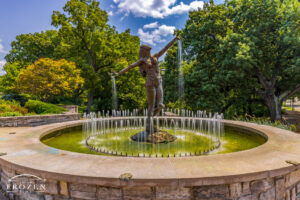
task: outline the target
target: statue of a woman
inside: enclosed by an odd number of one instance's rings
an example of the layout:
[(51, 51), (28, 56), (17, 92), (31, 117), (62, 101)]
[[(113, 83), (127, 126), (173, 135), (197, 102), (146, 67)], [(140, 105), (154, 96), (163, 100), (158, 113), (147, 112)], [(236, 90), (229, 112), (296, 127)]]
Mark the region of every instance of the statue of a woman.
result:
[[(130, 65), (118, 73), (115, 73), (116, 76), (120, 75), (124, 73), (137, 66), (139, 66), (139, 70), (141, 74), (145, 77), (146, 75), (146, 81), (145, 85), (147, 93), (148, 99), (148, 119), (146, 131), (147, 133), (151, 133), (149, 125), (151, 117), (159, 113), (162, 108), (164, 108), (163, 100), (163, 96), (162, 79), (160, 73), (158, 62), (159, 57), (161, 57), (175, 42), (178, 38), (176, 37), (170, 42), (159, 52), (151, 56), (151, 47), (147, 45), (141, 45), (139, 55), (139, 60), (133, 64)], [(155, 107), (155, 102), (156, 100), (157, 107)]]

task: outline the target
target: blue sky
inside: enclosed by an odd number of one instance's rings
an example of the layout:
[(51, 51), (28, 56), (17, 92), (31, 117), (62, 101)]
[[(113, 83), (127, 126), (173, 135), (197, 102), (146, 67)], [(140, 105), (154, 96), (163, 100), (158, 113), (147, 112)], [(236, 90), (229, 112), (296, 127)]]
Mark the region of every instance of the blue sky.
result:
[[(156, 52), (165, 45), (168, 41), (172, 39), (172, 34), (175, 29), (183, 28), (188, 17), (188, 13), (190, 10), (194, 10), (203, 5), (203, 1), (197, 0), (100, 0), (100, 8), (106, 10), (109, 15), (109, 23), (115, 26), (120, 33), (129, 28), (132, 34), (140, 36), (141, 43), (150, 44), (153, 48), (152, 53)], [(10, 44), (15, 38), (19, 34), (39, 32), (55, 28), (51, 26), (51, 15), (54, 10), (62, 11), (62, 8), (67, 1), (68, 0), (0, 0), (0, 69), (5, 64), (4, 57), (10, 49)], [(215, 0), (215, 3), (222, 3), (224, 0)]]

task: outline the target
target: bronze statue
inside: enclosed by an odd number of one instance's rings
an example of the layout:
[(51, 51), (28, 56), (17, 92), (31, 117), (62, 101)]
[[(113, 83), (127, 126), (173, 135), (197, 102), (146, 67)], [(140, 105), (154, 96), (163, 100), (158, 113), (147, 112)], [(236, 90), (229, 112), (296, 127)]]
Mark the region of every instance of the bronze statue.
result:
[[(147, 133), (151, 133), (150, 126), (150, 118), (158, 114), (160, 110), (164, 108), (163, 100), (163, 96), (162, 79), (160, 73), (158, 62), (159, 57), (160, 57), (180, 38), (176, 37), (170, 42), (159, 52), (151, 56), (151, 47), (147, 45), (141, 45), (139, 55), (139, 60), (133, 64), (130, 65), (118, 73), (113, 73), (117, 76), (122, 74), (139, 65), (139, 70), (142, 75), (146, 77), (146, 81), (145, 85), (147, 93), (148, 101), (148, 119), (146, 131)], [(155, 109), (155, 102), (156, 101), (157, 106)]]

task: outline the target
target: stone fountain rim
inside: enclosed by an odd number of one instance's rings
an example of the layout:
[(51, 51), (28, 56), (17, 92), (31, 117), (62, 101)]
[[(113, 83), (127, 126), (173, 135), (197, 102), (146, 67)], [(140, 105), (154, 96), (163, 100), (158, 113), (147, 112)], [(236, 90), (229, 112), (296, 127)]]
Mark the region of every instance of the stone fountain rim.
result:
[[(39, 140), (44, 136), (58, 130), (81, 125), (83, 120), (66, 122), (47, 125), (31, 128), (19, 131), (14, 135), (8, 135), (0, 141), (0, 152), (5, 152), (8, 154), (0, 157), (0, 165), (5, 168), (15, 170), (19, 173), (26, 173), (33, 174), (48, 179), (108, 186), (139, 186), (143, 185), (148, 186), (166, 185), (177, 186), (192, 186), (226, 184), (248, 181), (283, 175), (300, 167), (299, 165), (295, 166), (286, 163), (286, 160), (290, 160), (300, 163), (300, 136), (289, 131), (269, 126), (237, 121), (224, 120), (224, 124), (255, 132), (269, 139), (266, 143), (255, 148), (243, 151), (231, 153), (196, 157), (149, 158), (115, 157), (84, 154), (55, 149), (44, 144)], [(130, 172), (133, 176), (131, 180), (127, 182), (119, 179), (119, 175)]]

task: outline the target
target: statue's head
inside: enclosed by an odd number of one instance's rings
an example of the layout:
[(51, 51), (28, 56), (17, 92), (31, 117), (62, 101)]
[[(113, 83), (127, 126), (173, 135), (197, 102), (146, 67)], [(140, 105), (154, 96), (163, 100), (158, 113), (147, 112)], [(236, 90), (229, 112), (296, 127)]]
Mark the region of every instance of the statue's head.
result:
[(141, 58), (150, 57), (151, 55), (151, 47), (148, 45), (144, 45), (144, 44), (140, 46), (139, 58)]

